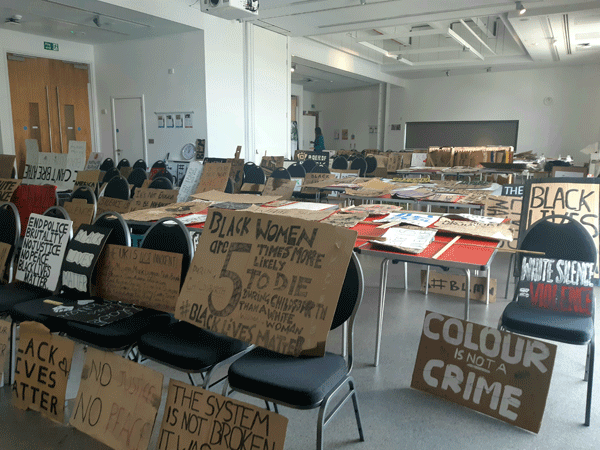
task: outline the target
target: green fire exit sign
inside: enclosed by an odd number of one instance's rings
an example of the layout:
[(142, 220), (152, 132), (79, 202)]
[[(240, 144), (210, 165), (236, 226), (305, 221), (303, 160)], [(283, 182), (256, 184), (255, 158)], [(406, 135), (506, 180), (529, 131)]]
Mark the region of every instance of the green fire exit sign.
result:
[(46, 50), (55, 51), (59, 51), (59, 45), (56, 43), (49, 42), (45, 41), (44, 44), (44, 49)]

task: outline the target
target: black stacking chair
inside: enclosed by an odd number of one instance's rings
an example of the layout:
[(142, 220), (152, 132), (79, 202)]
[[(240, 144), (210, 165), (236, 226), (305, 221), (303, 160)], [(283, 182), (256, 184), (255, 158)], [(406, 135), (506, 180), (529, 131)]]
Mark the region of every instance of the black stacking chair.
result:
[(166, 169), (166, 162), (163, 160), (158, 160), (152, 165), (151, 169)]
[(261, 167), (252, 162), (248, 162), (244, 164), (243, 177), (243, 183), (254, 184), (265, 184), (266, 178), (264, 172)]
[(168, 178), (160, 176), (158, 176), (149, 184), (148, 188), (159, 189), (173, 189), (173, 185), (172, 183)]
[(130, 200), (130, 190), (129, 185), (126, 179), (120, 175), (117, 177), (115, 177), (108, 182), (103, 190), (101, 196), (125, 200)]
[(332, 169), (345, 170), (349, 169), (348, 168), (348, 163), (347, 159), (343, 156), (337, 156), (333, 161), (332, 165)]
[(369, 155), (365, 157), (366, 167), (366, 171), (365, 173), (369, 174), (373, 172), (377, 167), (377, 160), (374, 155)]
[(367, 166), (365, 159), (361, 157), (358, 157), (353, 160), (352, 161), (350, 167), (351, 170), (359, 170), (359, 175), (360, 177), (364, 177), (366, 172)]
[(147, 166), (146, 162), (142, 159), (138, 159), (133, 165), (133, 168), (134, 170), (139, 168), (144, 170), (145, 171), (147, 170)]
[(329, 174), (330, 172), (329, 168), (325, 166), (321, 165), (317, 165), (312, 169), (311, 173), (322, 173)]
[(133, 197), (135, 192), (135, 188), (141, 188), (144, 182), (148, 179), (148, 175), (145, 169), (139, 167), (135, 168), (135, 166), (131, 173), (126, 180), (131, 187), (131, 197)]
[(81, 186), (72, 192), (69, 200), (71, 201), (74, 199), (84, 199), (88, 204), (92, 204), (94, 207), (94, 211), (92, 221), (93, 221), (96, 215), (97, 209), (97, 200), (96, 196), (94, 192), (90, 187), (86, 186)]
[(123, 167), (130, 167), (131, 165), (128, 159), (121, 159), (117, 165), (116, 167), (120, 170)]
[(154, 178), (155, 181), (158, 178), (165, 178), (169, 180), (172, 184), (175, 182), (175, 178), (174, 177), (171, 173), (166, 170), (163, 172), (159, 172)]
[(348, 162), (350, 162), (350, 163), (359, 157), (358, 155), (354, 154), (347, 157)]
[(272, 173), (270, 178), (285, 179), (291, 180), (291, 176), (287, 169), (282, 167), (278, 167)]
[(116, 168), (113, 167), (107, 171), (106, 172), (103, 177), (101, 183), (104, 184), (109, 182), (112, 178), (120, 176), (120, 171)]
[(232, 179), (230, 177), (227, 181), (226, 187), (225, 189), (225, 193), (233, 194), (234, 192), (234, 183)]
[(99, 168), (99, 170), (106, 172), (110, 170), (111, 169), (115, 168), (115, 164), (113, 159), (111, 158), (105, 158), (101, 164)]
[(8, 255), (5, 263), (5, 267), (0, 268), (6, 276), (5, 280), (9, 283), (13, 281), (13, 279), (15, 268), (15, 262), (17, 254), (17, 250), (20, 240), (21, 229), (20, 216), (18, 210), (14, 204), (9, 202), (0, 204), (0, 241), (11, 246), (12, 247)]
[[(310, 409), (319, 408), (317, 428), (317, 450), (323, 450), (323, 429), (342, 405), (351, 398), (353, 402), (360, 440), (364, 439), (354, 381), (350, 374), (353, 363), (353, 333), (355, 316), (363, 296), (363, 273), (360, 263), (354, 253), (348, 267), (331, 328), (332, 330), (348, 323), (347, 344), (348, 354), (347, 359), (340, 354), (328, 352), (322, 357), (296, 357), (279, 354), (263, 348), (255, 348), (230, 365), (228, 373), (228, 384), (233, 390), (268, 401), (297, 409)], [(326, 417), (326, 410), (332, 397), (348, 384), (349, 390)], [(228, 386), (224, 385), (223, 392), (227, 393)]]
[(314, 168), (317, 165), (315, 161), (311, 159), (307, 159), (301, 162), (301, 163), (306, 173), (311, 173)]
[[(537, 338), (577, 345), (588, 345), (585, 374), (584, 378), (587, 382), (587, 395), (584, 425), (590, 426), (594, 360), (594, 320), (595, 300), (592, 293), (591, 316), (585, 316), (534, 307), (525, 302), (518, 301), (518, 282), (513, 300), (504, 309), (499, 325), (500, 329)], [(522, 238), (519, 249), (539, 252), (543, 252), (545, 258), (590, 262), (597, 262), (597, 252), (593, 239), (584, 226), (572, 218), (561, 215), (550, 215), (533, 224)], [(522, 252), (517, 258), (517, 274), (521, 270)]]
[(291, 165), (287, 168), (289, 174), (290, 174), (291, 178), (305, 178), (307, 172), (301, 164), (296, 162)]

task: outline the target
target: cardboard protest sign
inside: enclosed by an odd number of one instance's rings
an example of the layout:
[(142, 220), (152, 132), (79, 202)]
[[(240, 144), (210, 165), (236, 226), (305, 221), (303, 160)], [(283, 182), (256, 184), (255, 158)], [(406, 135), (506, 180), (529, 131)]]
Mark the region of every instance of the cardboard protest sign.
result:
[(299, 209), (291, 209), (279, 207), (278, 208), (272, 207), (260, 207), (256, 205), (252, 205), (246, 210), (248, 211), (265, 214), (295, 218), (311, 221), (320, 221), (330, 216), (335, 212), (333, 209), (317, 210), (312, 210), (297, 208)]
[(491, 223), (489, 224), (475, 222), (467, 220), (453, 220), (442, 217), (433, 225), (436, 229), (453, 233), (499, 240), (513, 241), (513, 232), (509, 224), (502, 223), (498, 224)]
[[(242, 185), (243, 179), (244, 159), (238, 159), (239, 154), (236, 149), (236, 158), (226, 160), (227, 163), (231, 164), (231, 169), (229, 177), (233, 182), (234, 186), (234, 193), (239, 192)], [(241, 151), (241, 146), (238, 146), (238, 150)]]
[(22, 177), (24, 184), (35, 184), (35, 180), (37, 176), (37, 171), (39, 151), (38, 141), (35, 139), (25, 139), (26, 153), (26, 162)]
[(8, 380), (9, 361), (10, 355), (10, 342), (12, 323), (10, 320), (0, 319), (0, 387), (3, 387), (5, 383), (5, 380)]
[(135, 306), (111, 301), (97, 302), (90, 299), (88, 300), (80, 300), (71, 305), (58, 305), (48, 310), (42, 312), (43, 315), (57, 318), (101, 327), (105, 326), (133, 315), (143, 310), (143, 309)]
[(86, 141), (80, 141), (70, 140), (68, 146), (68, 151), (66, 165), (66, 172), (69, 176), (67, 180), (64, 181), (63, 188), (72, 189), (78, 172), (84, 170), (86, 163)]
[(288, 421), (285, 417), (256, 406), (227, 397), (171, 379), (161, 428), (158, 439), (158, 450), (201, 449), (222, 450), (250, 448), (257, 449), (283, 450)]
[(10, 179), (13, 175), (14, 164), (16, 156), (14, 155), (0, 155), (0, 178), (6, 179)]
[(141, 248), (112, 245), (108, 245), (103, 257), (99, 264), (98, 275), (98, 295), (103, 298), (128, 303), (172, 313), (175, 309), (181, 283), (182, 261), (182, 254)]
[(210, 163), (204, 165), (200, 181), (196, 190), (196, 193), (201, 193), (213, 190), (224, 192), (228, 181), (231, 168), (231, 164), (227, 163)]
[(100, 170), (100, 167), (104, 158), (102, 153), (96, 152), (91, 152), (84, 169), (86, 171), (91, 171)]
[(17, 187), (21, 184), (21, 180), (15, 179), (8, 179), (0, 178), (0, 202), (10, 202), (13, 194)]
[(126, 179), (129, 177), (133, 170), (133, 167), (129, 166), (124, 166), (119, 169), (119, 171), (120, 175)]
[(265, 189), (266, 185), (265, 184), (251, 183), (243, 183), (240, 189), (240, 193), (251, 193), (258, 194), (262, 193)]
[(328, 151), (316, 152), (312, 151), (300, 150), (295, 151), (294, 159), (297, 161), (313, 160), (318, 165), (329, 167), (329, 161), (330, 155)]
[(261, 160), (260, 166), (263, 170), (266, 177), (270, 177), (272, 173), (276, 168), (283, 167), (284, 163), (284, 156), (263, 156)]
[(211, 208), (193, 260), (176, 306), (175, 317), (201, 327), (285, 354), (296, 355), (304, 354), (323, 355), (328, 332), (331, 324), (348, 264), (357, 235), (356, 231), (319, 223), (277, 216)]
[(284, 199), (288, 199), (292, 197), (296, 184), (294, 181), (286, 179), (272, 178), (268, 178), (264, 189), (262, 194), (269, 195), (275, 195), (279, 196)]
[(76, 198), (72, 200), (64, 202), (63, 206), (68, 213), (73, 223), (73, 230), (75, 234), (82, 224), (90, 224), (94, 217), (95, 209), (93, 204), (88, 204), (85, 199), (80, 199)]
[(502, 331), (433, 312), (427, 310), (411, 383), (411, 387), (437, 396), (535, 433), (539, 432), (547, 398), (556, 352), (556, 345)]
[(114, 354), (88, 347), (79, 388), (70, 422), (72, 426), (116, 450), (128, 450), (147, 449), (150, 441), (157, 413), (161, 402), (163, 375), (144, 366)]
[(522, 205), (522, 197), (516, 197), (496, 196), (490, 195), (485, 199), (484, 208), (484, 214), (493, 217), (501, 217), (510, 219), (511, 222), (510, 227), (513, 231), (513, 242), (501, 241), (500, 248), (504, 248), (517, 249), (517, 240), (519, 233), (519, 229)]
[(75, 189), (81, 186), (87, 186), (91, 188), (95, 193), (102, 176), (102, 172), (99, 170), (87, 170), (78, 172), (75, 181), (74, 185), (74, 189)]
[(56, 289), (63, 257), (70, 237), (71, 229), (71, 221), (62, 219), (48, 217), (36, 214), (31, 214), (27, 226), (17, 267), (15, 279), (52, 291)]
[(129, 212), (131, 208), (132, 202), (131, 200), (124, 200), (102, 196), (98, 199), (97, 208), (97, 214), (98, 216), (105, 212), (109, 211), (116, 212), (123, 214)]
[(179, 203), (172, 204), (158, 208), (144, 210), (140, 210), (123, 214), (123, 218), (126, 220), (141, 221), (154, 221), (168, 217), (176, 217), (180, 215), (199, 213), (207, 209), (210, 204), (209, 202), (193, 201), (189, 202)]
[(265, 195), (258, 196), (250, 194), (229, 194), (217, 191), (211, 191), (192, 195), (193, 198), (207, 201), (218, 202), (244, 203), (249, 204), (265, 204), (276, 200), (280, 198), (279, 196)]
[(185, 177), (182, 182), (178, 192), (177, 202), (187, 202), (192, 194), (196, 192), (204, 166), (201, 161), (193, 161), (189, 163), (187, 171)]
[(80, 298), (82, 294), (90, 294), (90, 290), (92, 275), (98, 259), (110, 234), (111, 229), (86, 224), (82, 224), (69, 244), (66, 251), (66, 255), (62, 265), (62, 288), (66, 296), (72, 295)]
[(524, 185), (511, 184), (507, 184), (502, 186), (501, 194), (502, 196), (515, 197), (523, 197), (524, 193)]
[(11, 244), (0, 242), (0, 281), (4, 281), (4, 277), (6, 273), (8, 258), (12, 248)]
[(558, 260), (546, 258), (523, 256), (517, 294), (517, 302), (531, 307), (570, 314), (580, 315), (588, 317), (592, 315), (594, 278), (595, 263), (565, 260)]
[(27, 181), (31, 184), (54, 184), (60, 189), (68, 189), (72, 188), (75, 175), (71, 171), (67, 171), (67, 164), (68, 154), (63, 154), (44, 152), (40, 152), (38, 155), (37, 169), (35, 173), (35, 178), (31, 178)]
[(367, 218), (369, 214), (367, 212), (355, 211), (350, 211), (348, 212), (337, 212), (331, 215), (324, 220), (323, 223), (328, 223), (333, 225), (342, 227), (351, 228), (355, 226), (359, 223)]
[(150, 209), (164, 206), (175, 203), (177, 202), (178, 194), (178, 190), (157, 189), (149, 188), (139, 188), (135, 190), (135, 195), (131, 206), (130, 211), (134, 211), (142, 209)]
[(188, 169), (189, 161), (171, 161), (167, 160), (166, 163), (166, 168), (168, 172), (172, 174), (174, 178), (173, 182), (173, 186), (180, 186), (185, 176)]
[[(428, 292), (456, 297), (465, 298), (466, 288), (466, 277), (463, 275), (450, 274), (445, 272), (441, 273), (430, 270)], [(470, 276), (470, 299), (481, 302), (486, 303), (486, 286), (489, 291), (489, 302), (493, 304), (496, 300), (497, 284), (497, 279), (491, 278), (489, 286), (487, 286), (487, 278)], [(421, 270), (421, 291), (425, 293), (425, 288), (426, 270)]]
[(37, 411), (56, 422), (63, 423), (64, 419), (65, 400), (66, 390), (74, 349), (74, 342), (69, 339), (54, 335), (42, 324), (35, 322), (22, 322), (20, 328), (20, 335), (15, 368), (15, 382), (12, 387), (13, 397), (13, 404), (20, 409), (29, 409)]
[(335, 175), (326, 173), (309, 173), (305, 176), (301, 191), (301, 193), (310, 194), (315, 194), (320, 190), (317, 188), (309, 186), (326, 180), (333, 180), (336, 178)]

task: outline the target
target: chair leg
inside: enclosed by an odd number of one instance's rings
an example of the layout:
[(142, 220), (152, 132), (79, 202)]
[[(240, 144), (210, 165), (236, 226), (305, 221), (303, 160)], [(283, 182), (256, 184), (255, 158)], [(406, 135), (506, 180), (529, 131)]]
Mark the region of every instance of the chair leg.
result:
[(353, 391), (352, 398), (355, 414), (359, 435), (360, 441), (365, 441), (360, 414), (358, 400), (353, 378), (349, 378), (349, 382), (352, 393)]
[(515, 253), (511, 253), (510, 256), (509, 260), (507, 277), (506, 282), (505, 294), (505, 298), (508, 298), (508, 294), (509, 286), (511, 278), (511, 268), (515, 257)]
[(594, 359), (594, 354), (595, 350), (594, 345), (594, 339), (592, 336), (592, 339), (588, 345), (588, 352), (587, 363), (588, 369), (586, 374), (587, 376), (587, 382), (588, 384), (587, 389), (586, 410), (585, 421), (584, 423), (586, 427), (590, 425), (591, 412), (592, 392), (593, 381)]
[(9, 384), (12, 385), (15, 381), (15, 372), (16, 364), (17, 348), (16, 339), (18, 327), (18, 323), (13, 320), (12, 325), (10, 343), (10, 352), (9, 357), (10, 357), (9, 380)]

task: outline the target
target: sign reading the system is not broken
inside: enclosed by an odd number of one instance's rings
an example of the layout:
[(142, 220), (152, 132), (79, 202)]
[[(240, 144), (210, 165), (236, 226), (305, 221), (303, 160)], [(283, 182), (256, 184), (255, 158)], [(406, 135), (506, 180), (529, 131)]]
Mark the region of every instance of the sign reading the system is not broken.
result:
[(357, 233), (340, 227), (297, 219), (239, 211), (210, 209), (192, 264), (176, 305), (175, 316), (192, 324), (285, 354), (296, 355), (307, 354), (320, 356), (324, 354), (325, 344)]
[(546, 403), (556, 352), (556, 345), (502, 331), (433, 312), (426, 311), (423, 330), (411, 383), (411, 387), (443, 398), (535, 433), (539, 431)]

